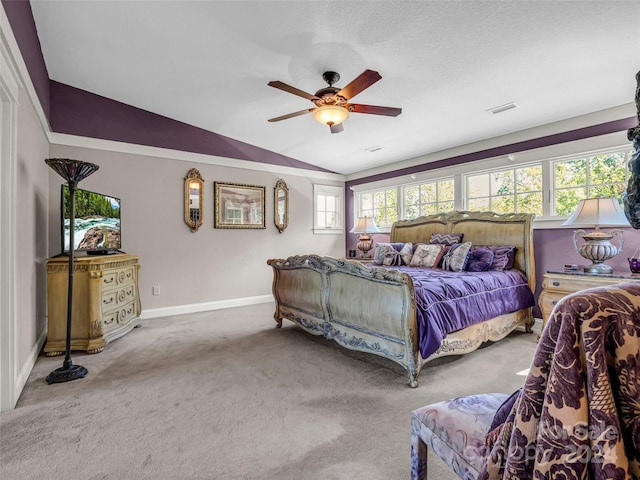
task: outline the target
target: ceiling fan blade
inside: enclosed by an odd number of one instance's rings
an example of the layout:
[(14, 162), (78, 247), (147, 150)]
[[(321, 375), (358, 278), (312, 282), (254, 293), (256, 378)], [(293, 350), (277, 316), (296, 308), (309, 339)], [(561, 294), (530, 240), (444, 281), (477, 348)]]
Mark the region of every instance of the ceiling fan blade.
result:
[(332, 134), (339, 133), (345, 130), (342, 123), (339, 124), (335, 125), (330, 125), (330, 130)]
[(348, 100), (354, 97), (361, 92), (382, 78), (380, 74), (376, 71), (370, 70), (367, 69), (338, 92), (337, 95), (341, 96)]
[(402, 113), (402, 109), (395, 107), (388, 107), (371, 105), (355, 104), (348, 104), (344, 106), (351, 112), (358, 113), (392, 116), (394, 117)]
[(291, 93), (312, 101), (317, 99), (316, 96), (291, 86), (280, 81), (270, 81), (268, 85), (286, 92)]
[(275, 122), (291, 118), (305, 114), (310, 112), (315, 109), (313, 108), (309, 108), (311, 109), (307, 109), (277, 117), (268, 120), (268, 122)]

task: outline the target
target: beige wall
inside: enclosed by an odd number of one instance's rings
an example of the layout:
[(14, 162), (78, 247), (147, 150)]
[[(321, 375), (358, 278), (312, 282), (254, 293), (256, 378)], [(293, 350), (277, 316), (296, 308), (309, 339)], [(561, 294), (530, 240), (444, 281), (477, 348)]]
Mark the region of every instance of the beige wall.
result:
[(49, 143), (35, 112), (25, 92), (21, 89), (17, 117), (18, 122), (17, 139), (17, 166), (16, 170), (17, 188), (16, 204), (17, 208), (16, 256), (15, 256), (17, 276), (16, 295), (16, 339), (15, 352), (18, 369), (18, 379), (30, 373), (25, 368), (30, 368), (29, 357), (33, 356), (37, 341), (43, 333), (46, 326), (46, 278), (45, 263), (48, 256), (48, 187), (49, 169), (43, 161), (48, 157)]
[[(271, 295), (272, 270), (266, 263), (266, 259), (313, 252), (322, 255), (344, 256), (344, 235), (313, 235), (313, 182), (328, 185), (344, 185), (340, 182), (308, 177), (302, 171), (299, 176), (274, 173), (260, 169), (253, 170), (101, 150), (72, 146), (50, 145), (51, 157), (66, 157), (97, 163), (101, 168), (81, 183), (80, 188), (116, 196), (122, 200), (122, 250), (140, 257), (141, 268), (140, 282), (143, 317), (150, 310), (260, 296)], [(213, 229), (213, 181), (266, 186), (266, 229)], [(197, 233), (192, 233), (183, 220), (184, 178), (190, 168), (198, 168), (205, 181), (205, 200), (204, 223)], [(273, 224), (273, 189), (278, 178), (286, 180), (290, 194), (290, 226), (281, 235)], [(52, 254), (60, 252), (59, 205), (61, 179), (53, 172), (50, 176), (49, 243)], [(160, 296), (152, 296), (152, 286), (160, 286)]]

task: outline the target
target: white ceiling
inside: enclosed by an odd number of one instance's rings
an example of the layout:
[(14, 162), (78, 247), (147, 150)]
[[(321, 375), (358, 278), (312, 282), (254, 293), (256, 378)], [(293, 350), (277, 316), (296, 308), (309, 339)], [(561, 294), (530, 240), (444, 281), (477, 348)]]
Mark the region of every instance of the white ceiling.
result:
[[(640, 1), (629, 1), (215, 1), (90, 1), (30, 0), (50, 79), (110, 98), (337, 172), (348, 174), (465, 144), (633, 102), (636, 72), (640, 69)], [(391, 117), (353, 113), (344, 123), (344, 132), (334, 135), (309, 114), (270, 124), (268, 119), (314, 106), (310, 101), (266, 85), (275, 79), (311, 93), (325, 86), (321, 73), (332, 69), (342, 75), (337, 87), (342, 87), (366, 69), (377, 70), (384, 78), (354, 98), (353, 102), (403, 108), (401, 116)], [(486, 110), (514, 101), (519, 107), (494, 116)], [(372, 153), (365, 150), (376, 145), (383, 148)]]

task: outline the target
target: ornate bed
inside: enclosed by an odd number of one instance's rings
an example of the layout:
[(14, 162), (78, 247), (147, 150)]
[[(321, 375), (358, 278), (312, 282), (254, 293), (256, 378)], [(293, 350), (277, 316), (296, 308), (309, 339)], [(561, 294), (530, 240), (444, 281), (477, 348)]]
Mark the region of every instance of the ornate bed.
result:
[[(407, 370), (411, 387), (417, 387), (417, 378), (424, 364), (441, 356), (471, 352), (487, 341), (498, 341), (520, 326), (524, 326), (529, 333), (534, 321), (531, 307), (518, 309), (446, 334), (436, 351), (422, 358), (419, 341), (418, 308), (413, 277), (401, 268), (373, 266), (354, 261), (314, 255), (305, 255), (267, 261), (274, 271), (273, 292), (276, 307), (274, 317), (279, 328), (283, 319), (289, 319), (311, 334), (324, 336), (347, 348), (376, 354), (395, 361)], [(414, 220), (396, 222), (392, 227), (390, 242), (428, 243), (432, 234), (464, 233), (464, 241), (477, 245), (510, 245), (516, 247), (513, 268), (525, 274), (525, 287), (532, 293), (535, 287), (534, 258), (532, 236), (533, 214), (498, 214), (490, 212), (457, 211), (421, 217)]]

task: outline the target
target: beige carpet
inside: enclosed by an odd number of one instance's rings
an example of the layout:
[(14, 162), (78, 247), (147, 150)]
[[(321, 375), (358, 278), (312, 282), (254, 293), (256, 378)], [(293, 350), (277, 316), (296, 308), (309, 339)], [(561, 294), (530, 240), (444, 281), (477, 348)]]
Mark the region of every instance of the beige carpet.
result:
[[(410, 411), (426, 404), (461, 395), (491, 391), (513, 392), (525, 379), (514, 374), (528, 367), (536, 345), (536, 335), (514, 332), (508, 338), (465, 356), (443, 358), (424, 367), (417, 390), (408, 388), (405, 370), (377, 356), (345, 350), (322, 338), (309, 335), (288, 321), (276, 330), (272, 304), (148, 320), (126, 336), (108, 345), (102, 353), (91, 355), (75, 352), (73, 362), (88, 367), (88, 377), (64, 384), (46, 385), (45, 375), (62, 364), (62, 357), (40, 357), (15, 410), (0, 415), (0, 477), (7, 480), (63, 478), (75, 480), (122, 479), (306, 479), (315, 480), (354, 479), (381, 480), (408, 479), (410, 470)], [(430, 480), (447, 480), (457, 478), (434, 456), (430, 461)]]

